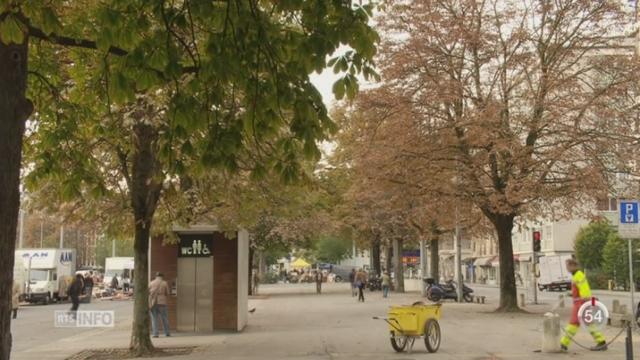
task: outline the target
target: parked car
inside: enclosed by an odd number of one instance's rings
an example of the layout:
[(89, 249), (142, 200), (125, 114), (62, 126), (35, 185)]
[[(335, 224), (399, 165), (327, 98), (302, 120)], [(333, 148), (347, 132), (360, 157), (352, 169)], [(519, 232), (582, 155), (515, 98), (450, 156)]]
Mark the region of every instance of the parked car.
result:
[(349, 280), (349, 275), (354, 267), (351, 266), (333, 265), (332, 269), (332, 273), (335, 274), (335, 282), (348, 282)]

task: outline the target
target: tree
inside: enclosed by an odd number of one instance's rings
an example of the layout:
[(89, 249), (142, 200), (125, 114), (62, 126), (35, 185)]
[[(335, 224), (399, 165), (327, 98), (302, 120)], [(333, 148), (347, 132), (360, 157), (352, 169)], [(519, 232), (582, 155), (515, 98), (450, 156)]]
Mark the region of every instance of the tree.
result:
[[(623, 239), (615, 232), (611, 232), (608, 237), (605, 245), (602, 250), (602, 268), (605, 274), (617, 284), (624, 284), (625, 289), (628, 289), (629, 283), (629, 271), (628, 240)], [(632, 252), (637, 253), (637, 245), (634, 243)], [(637, 275), (633, 277), (637, 280)]]
[(603, 264), (603, 250), (608, 241), (615, 231), (611, 225), (605, 221), (597, 221), (581, 228), (576, 236), (574, 248), (579, 263), (587, 270), (596, 270), (601, 268)]
[[(189, 169), (217, 168), (238, 171), (238, 154), (255, 145), (254, 175), (276, 174), (286, 181), (294, 181), (300, 172), (300, 158), (318, 158), (317, 140), (322, 140), (334, 128), (317, 90), (311, 85), (308, 75), (329, 65), (347, 73), (333, 86), (336, 97), (354, 96), (357, 90), (356, 74), (372, 75), (371, 62), (378, 35), (367, 25), (373, 6), (340, 1), (214, 2), (117, 1), (98, 3), (54, 1), (45, 7), (11, 0), (0, 3), (0, 78), (3, 83), (0, 108), (3, 158), (0, 162), (0, 248), (3, 253), (13, 253), (19, 197), (18, 183), (25, 123), (34, 106), (25, 98), (28, 90), (36, 106), (32, 143), (35, 167), (32, 182), (48, 180), (61, 182), (59, 192), (66, 199), (82, 197), (125, 196), (135, 229), (136, 285), (135, 315), (130, 347), (137, 356), (153, 351), (148, 328), (147, 291), (148, 241), (156, 209), (166, 187), (177, 186), (177, 176)], [(9, 359), (11, 337), (9, 323), (12, 260), (0, 265), (0, 359)], [(342, 44), (353, 49), (328, 62), (327, 58)], [(27, 59), (33, 75), (27, 90)]]
[(324, 236), (317, 240), (315, 245), (316, 249), (316, 259), (321, 262), (334, 264), (346, 258), (349, 254), (351, 250), (350, 243), (341, 238), (333, 236)]
[[(630, 61), (632, 53), (602, 52), (602, 47), (616, 47), (614, 35), (621, 33), (625, 16), (617, 2), (574, 0), (560, 2), (546, 1), (446, 1), (389, 1), (389, 10), (382, 20), (382, 27), (388, 35), (379, 57), (385, 60), (382, 75), (385, 84), (377, 91), (392, 95), (397, 105), (385, 108), (388, 113), (407, 113), (396, 117), (397, 122), (396, 147), (388, 147), (389, 157), (413, 160), (432, 173), (444, 173), (452, 181), (439, 191), (464, 203), (471, 203), (493, 224), (498, 240), (500, 271), (500, 311), (518, 311), (511, 235), (516, 217), (532, 213), (541, 214), (553, 208), (556, 215), (572, 213), (577, 208), (587, 208), (592, 200), (589, 196), (607, 196), (611, 174), (622, 163), (616, 155), (616, 144), (623, 144), (621, 127), (635, 112), (632, 88), (635, 81)], [(404, 184), (427, 191), (434, 191), (420, 182), (426, 177), (407, 177)]]

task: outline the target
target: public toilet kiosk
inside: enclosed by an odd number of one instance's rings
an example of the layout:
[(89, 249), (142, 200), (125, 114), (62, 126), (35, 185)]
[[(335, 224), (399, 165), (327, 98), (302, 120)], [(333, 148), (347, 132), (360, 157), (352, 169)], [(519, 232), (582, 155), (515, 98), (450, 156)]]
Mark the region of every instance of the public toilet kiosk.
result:
[(221, 232), (215, 225), (196, 225), (188, 227), (174, 227), (173, 231), (178, 235), (178, 244), (167, 244), (161, 236), (151, 240), (149, 252), (150, 260), (150, 281), (160, 271), (171, 288), (171, 295), (168, 301), (169, 322), (172, 331), (196, 333), (209, 333), (215, 330), (242, 331), (247, 324), (248, 308), (248, 275), (249, 236), (246, 230), (235, 231), (234, 236)]

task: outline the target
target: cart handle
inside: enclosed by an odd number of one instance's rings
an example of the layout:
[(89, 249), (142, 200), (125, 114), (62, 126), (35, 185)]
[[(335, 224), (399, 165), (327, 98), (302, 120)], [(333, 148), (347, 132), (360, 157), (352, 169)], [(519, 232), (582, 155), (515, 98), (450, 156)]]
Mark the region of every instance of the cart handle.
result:
[(375, 320), (383, 320), (389, 324), (389, 325), (402, 334), (403, 332), (397, 319), (390, 319), (394, 321), (398, 324), (398, 326), (394, 325), (388, 318), (382, 318), (375, 316), (371, 318)]

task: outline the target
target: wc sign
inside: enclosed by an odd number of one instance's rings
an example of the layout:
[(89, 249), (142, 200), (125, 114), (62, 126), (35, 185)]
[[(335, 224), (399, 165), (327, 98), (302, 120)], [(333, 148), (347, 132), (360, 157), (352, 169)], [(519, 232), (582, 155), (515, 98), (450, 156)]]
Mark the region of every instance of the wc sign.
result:
[(190, 234), (186, 235), (179, 235), (178, 257), (208, 257), (212, 256), (213, 240), (213, 235), (209, 234), (195, 235)]
[(619, 224), (618, 228), (621, 237), (626, 238), (636, 238), (640, 237), (640, 222), (639, 205), (638, 201), (622, 200), (619, 205)]

